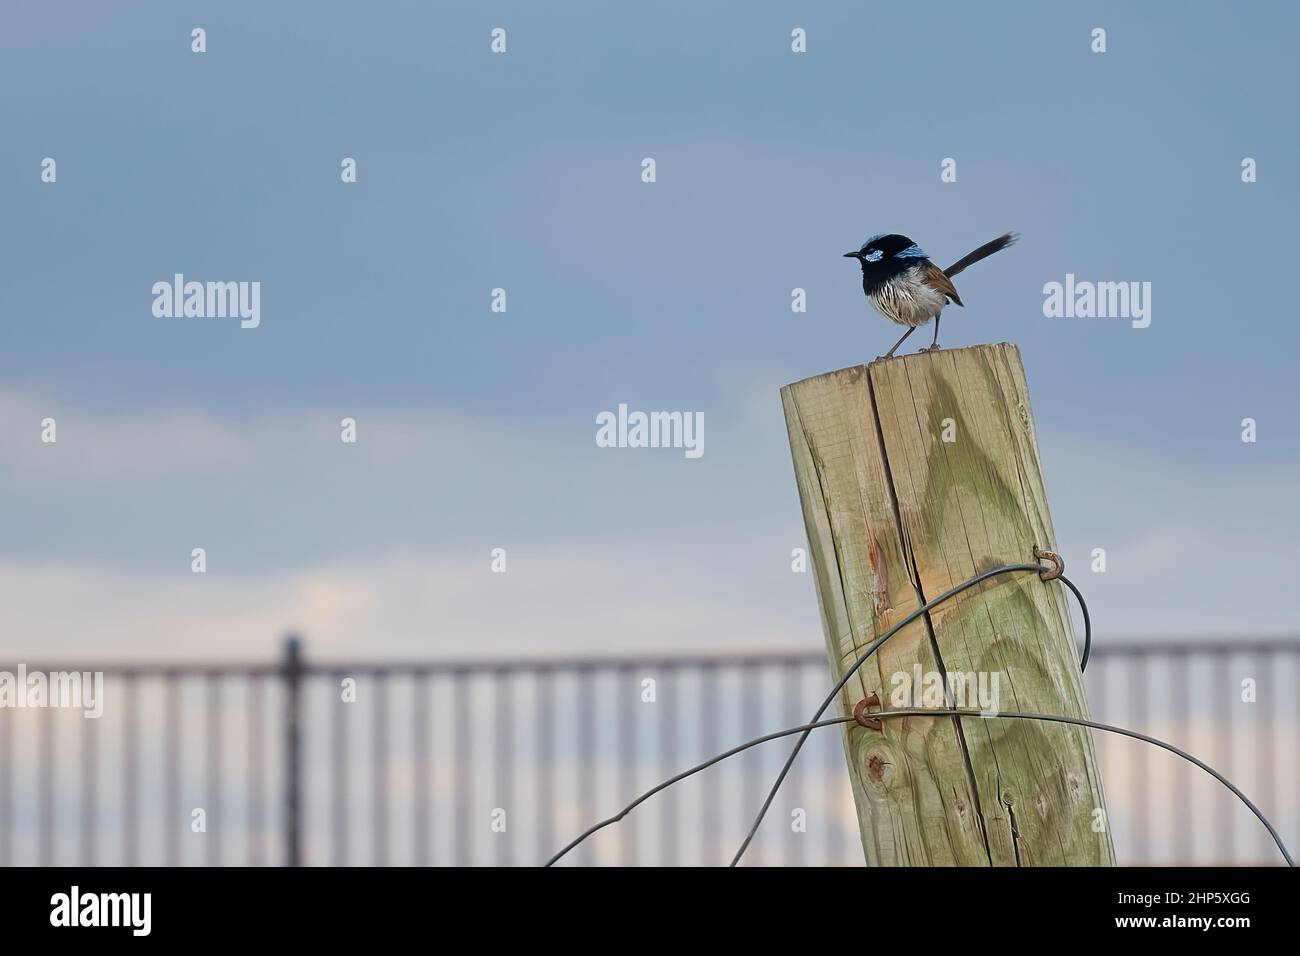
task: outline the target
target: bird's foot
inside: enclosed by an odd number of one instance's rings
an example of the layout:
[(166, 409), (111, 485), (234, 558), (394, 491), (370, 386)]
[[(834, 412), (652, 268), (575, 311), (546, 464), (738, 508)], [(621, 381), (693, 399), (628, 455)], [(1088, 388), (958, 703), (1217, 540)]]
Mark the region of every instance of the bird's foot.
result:
[(940, 346), (937, 342), (928, 347), (924, 347), (919, 350), (918, 349), (919, 353), (924, 353), (936, 351), (940, 350)]

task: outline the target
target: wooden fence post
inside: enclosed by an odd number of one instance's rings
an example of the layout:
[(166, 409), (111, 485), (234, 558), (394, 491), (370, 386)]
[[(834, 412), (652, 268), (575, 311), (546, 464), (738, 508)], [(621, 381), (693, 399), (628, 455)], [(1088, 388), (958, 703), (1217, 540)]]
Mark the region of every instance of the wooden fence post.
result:
[[(1008, 343), (903, 356), (821, 375), (781, 389), (833, 678), (839, 678), (869, 643), (927, 600), (995, 565), (1034, 561), (1033, 547), (1056, 550), (1019, 351)], [(845, 747), (868, 865), (1114, 865), (1113, 849), (1090, 730), (1029, 720), (913, 717), (885, 720), (880, 731), (847, 724)], [(1088, 716), (1064, 588), (1027, 571), (996, 577), (938, 606), (887, 642), (846, 686), (839, 702), (845, 714), (868, 693), (878, 693), (883, 709), (945, 705), (910, 689), (920, 667), (922, 689), (971, 673), (998, 697), (998, 709)]]

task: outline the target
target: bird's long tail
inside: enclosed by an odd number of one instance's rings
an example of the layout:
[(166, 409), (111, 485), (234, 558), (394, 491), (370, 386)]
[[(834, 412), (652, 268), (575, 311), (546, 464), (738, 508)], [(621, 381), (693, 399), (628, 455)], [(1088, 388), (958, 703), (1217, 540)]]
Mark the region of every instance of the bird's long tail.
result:
[(1013, 244), (1020, 236), (1016, 233), (1007, 233), (981, 246), (968, 254), (943, 271), (948, 278), (954, 276), (973, 264)]

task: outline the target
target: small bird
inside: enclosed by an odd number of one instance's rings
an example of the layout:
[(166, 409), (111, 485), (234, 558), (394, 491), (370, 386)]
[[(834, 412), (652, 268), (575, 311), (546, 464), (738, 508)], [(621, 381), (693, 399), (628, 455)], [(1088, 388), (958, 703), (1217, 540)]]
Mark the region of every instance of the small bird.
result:
[(979, 247), (943, 271), (932, 263), (925, 251), (908, 237), (897, 234), (884, 234), (871, 237), (856, 251), (845, 253), (844, 257), (859, 259), (862, 269), (864, 291), (875, 309), (891, 321), (910, 328), (882, 358), (889, 358), (916, 328), (934, 319), (935, 331), (933, 345), (920, 351), (937, 351), (940, 311), (950, 302), (964, 306), (950, 279), (969, 266), (1016, 242), (1018, 234), (1008, 233)]

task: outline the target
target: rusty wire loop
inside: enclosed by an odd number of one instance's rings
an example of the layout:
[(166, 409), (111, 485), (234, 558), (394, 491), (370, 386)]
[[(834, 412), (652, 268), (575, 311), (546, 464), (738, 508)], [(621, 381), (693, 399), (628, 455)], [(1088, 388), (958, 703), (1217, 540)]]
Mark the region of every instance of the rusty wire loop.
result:
[(1049, 570), (1045, 570), (1040, 573), (1040, 579), (1045, 581), (1057, 579), (1063, 575), (1065, 567), (1064, 561), (1057, 553), (1034, 546), (1033, 551), (1034, 557), (1039, 560), (1046, 560), (1052, 562), (1053, 568)]
[(1274, 826), (1257, 806), (1225, 776), (1194, 756), (1167, 742), (1139, 732), (1082, 718), (1029, 712), (996, 712), (987, 714), (978, 710), (954, 708), (926, 708), (867, 711), (867, 707), (880, 705), (877, 695), (869, 695), (858, 702), (852, 716), (820, 719), (848, 681), (877, 649), (903, 628), (936, 606), (990, 578), (1015, 571), (1036, 571), (1042, 580), (1060, 580), (1077, 598), (1084, 619), (1085, 637), (1080, 663), (1081, 673), (1086, 667), (1091, 645), (1091, 623), (1087, 606), (1080, 591), (1063, 573), (1064, 564), (1057, 555), (1034, 548), (1035, 557), (1052, 561), (1052, 567), (1035, 564), (1002, 565), (986, 570), (920, 606), (870, 644), (836, 683), (809, 723), (758, 737), (707, 760), (662, 782), (639, 796), (615, 815), (595, 824), (550, 858), (544, 866), (550, 867), (593, 834), (621, 820), (640, 804), (667, 788), (728, 758), (765, 742), (796, 734), (800, 735), (780, 774), (768, 794), (749, 832), (730, 865), (736, 866), (747, 849), (808, 736), (816, 729), (856, 722), (872, 729), (881, 729), (881, 720), (910, 717), (935, 717), (1037, 720), (1075, 725), (1109, 732), (1139, 740), (1161, 748), (1192, 763), (1216, 779), (1234, 794), (1264, 825), (1289, 866), (1296, 865)]

